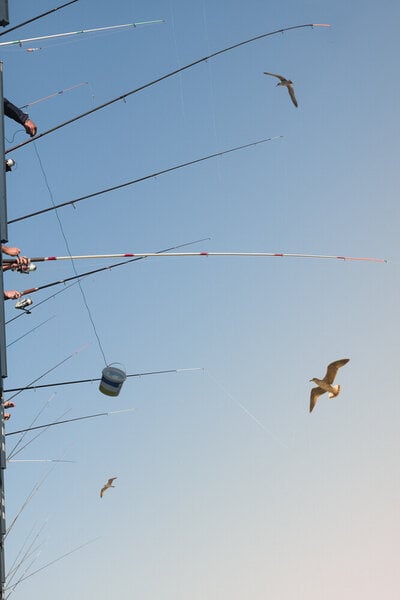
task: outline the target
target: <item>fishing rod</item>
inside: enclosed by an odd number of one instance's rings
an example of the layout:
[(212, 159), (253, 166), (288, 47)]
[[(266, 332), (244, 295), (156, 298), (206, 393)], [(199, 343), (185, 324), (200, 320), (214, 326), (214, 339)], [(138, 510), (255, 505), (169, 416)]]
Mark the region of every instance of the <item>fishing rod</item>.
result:
[(43, 36), (22, 39), (4, 42), (0, 42), (0, 47), (4, 47), (8, 46), (17, 45), (22, 46), (22, 44), (31, 42), (67, 37), (84, 34), (97, 32), (104, 31), (116, 30), (125, 28), (136, 27), (143, 25), (153, 24), (165, 22), (162, 18), (157, 20), (155, 20), (118, 25), (96, 28), (87, 29)]
[(54, 370), (66, 362), (80, 353), (84, 349), (89, 345), (87, 344), (80, 348), (49, 369), (44, 373), (32, 381), (26, 386), (21, 388), (15, 389), (16, 393), (6, 400), (10, 401), (26, 389), (29, 389), (33, 383), (35, 383)]
[(85, 85), (88, 85), (88, 82), (82, 82), (80, 83), (79, 83), (46, 96), (36, 100), (28, 103), (20, 107), (21, 109), (25, 109), (37, 104), (43, 102), (67, 92), (76, 89)]
[(21, 27), (31, 23), (41, 18), (53, 13), (74, 3), (78, 1), (79, 0), (70, 0), (69, 2), (47, 11), (37, 16), (23, 22), (5, 30), (1, 32), (0, 31), (0, 36), (4, 35), (13, 31)]
[[(41, 431), (28, 441), (24, 445), (18, 449), (18, 447), (23, 440), (26, 436), (33, 426), (33, 423), (31, 423), (26, 431), (17, 442), (14, 447), (10, 454), (7, 457), (7, 461), (13, 458), (19, 454), (39, 437), (44, 434), (47, 430), (47, 428), (41, 428)], [(58, 418), (56, 422), (60, 422), (71, 410), (70, 408), (62, 413)], [(37, 417), (34, 421), (35, 422), (37, 421)]]
[(76, 463), (76, 461), (59, 459), (10, 459), (6, 461), (8, 462), (17, 463), (28, 463), (26, 462), (33, 463), (50, 463), (48, 462), (55, 463)]
[(49, 428), (49, 427), (68, 423), (83, 420), (95, 418), (103, 416), (108, 416), (114, 414), (126, 412), (131, 412), (136, 410), (136, 408), (130, 408), (132, 409), (127, 409), (115, 411), (105, 412), (88, 415), (69, 419), (52, 422), (42, 425), (32, 427), (12, 432), (7, 433), (4, 435), (9, 436), (16, 435), (20, 433), (28, 432), (34, 430), (45, 428)]
[[(126, 254), (121, 256), (135, 256), (126, 262), (154, 257), (194, 257), (203, 256), (207, 257), (214, 256), (225, 257), (229, 256), (238, 257), (267, 258), (276, 257), (284, 257), (314, 259), (331, 259), (343, 261), (362, 261), (367, 262), (388, 263), (387, 259), (380, 258), (325, 255), (296, 254), (251, 252), (210, 252), (188, 253), (158, 252), (160, 253), (148, 253)], [(64, 284), (69, 281), (81, 278), (101, 271), (110, 270), (115, 267), (125, 264), (124, 262), (97, 269), (39, 286), (26, 289), (20, 292), (21, 297), (43, 290), (56, 285)], [(30, 297), (17, 302), (15, 308), (24, 310), (29, 313), (26, 308), (32, 304)], [(38, 257), (46, 260), (68, 259), (85, 258), (94, 258), (95, 255), (88, 256), (46, 257)], [(100, 255), (101, 258), (106, 255)]]
[[(364, 257), (357, 257), (329, 255), (293, 254), (277, 253), (253, 252), (210, 252), (188, 253), (161, 252), (159, 253), (143, 253), (116, 255), (114, 256), (136, 257), (130, 260), (136, 260), (153, 257), (196, 257), (201, 256), (210, 257), (214, 256), (225, 257), (229, 256), (238, 257), (284, 257), (313, 259), (331, 259), (345, 261), (359, 261), (370, 262), (387, 263), (387, 259)], [(44, 285), (26, 289), (19, 293), (23, 296), (57, 285), (101, 271), (107, 270), (125, 263), (117, 263), (117, 264), (90, 271), (85, 273), (49, 283)], [(85, 258), (95, 258), (95, 255), (85, 256), (49, 257), (37, 257), (33, 259), (41, 258), (45, 260), (61, 260)], [(28, 299), (17, 302), (16, 307), (22, 309), (33, 303)], [(103, 258), (108, 255), (98, 255), (98, 257)]]
[(158, 83), (178, 74), (210, 59), (239, 47), (270, 36), (289, 31), (309, 27), (330, 27), (330, 24), (304, 24), (284, 28), (258, 35), (220, 50), (209, 55), (194, 61), (184, 66), (174, 70), (152, 81), (108, 101), (74, 117), (36, 136), (6, 150), (6, 153), (20, 148), (34, 140), (37, 140), (63, 127), (117, 102), (123, 100), (132, 95), (150, 87)]
[(5, 587), (4, 591), (7, 591), (12, 588), (14, 589), (18, 585), (23, 581), (29, 578), (48, 567), (77, 551), (101, 538), (99, 537), (91, 540), (83, 544), (55, 559), (47, 563), (38, 569), (27, 575), (22, 577), (15, 583), (9, 586)]
[[(97, 273), (111, 270), (113, 268), (125, 265), (129, 263), (137, 261), (143, 259), (140, 257), (122, 261), (122, 262), (92, 270), (70, 278), (62, 280), (51, 285), (65, 283), (70, 280), (74, 280)], [(28, 311), (25, 310), (15, 317), (6, 321), (6, 325), (10, 323), (24, 314), (29, 314), (32, 309), (36, 308), (45, 302), (53, 298), (60, 293), (65, 291), (77, 283), (79, 281), (74, 281), (76, 282), (66, 286), (62, 290), (53, 294), (40, 302), (35, 306), (34, 306)], [(186, 243), (181, 244), (174, 247), (166, 248), (160, 252), (163, 252), (180, 248), (184, 247), (204, 241), (210, 240), (210, 238), (201, 238), (203, 239), (196, 240)]]
[(8, 348), (19, 341), (45, 324), (49, 321), (56, 317), (53, 315), (54, 316), (50, 317), (33, 328), (31, 329), (27, 332), (14, 340), (6, 345), (6, 348)]
[[(42, 408), (41, 407), (29, 425), (29, 427), (34, 426), (40, 416), (46, 409), (56, 394), (54, 392), (52, 395)], [(26, 436), (26, 434), (21, 436), (21, 437), (9, 453), (7, 457), (7, 459), (11, 459), (12, 458), (18, 453), (17, 449), (23, 441)], [(66, 415), (61, 415), (64, 416)]]
[[(146, 255), (142, 257), (137, 257), (111, 265), (106, 266), (60, 280), (43, 285), (35, 288), (31, 288), (22, 292), (21, 291), (21, 296), (30, 293), (36, 292), (56, 285), (63, 284), (72, 280), (78, 279), (95, 274), (100, 272), (109, 271), (113, 268), (119, 267), (135, 261), (146, 259)], [(204, 240), (198, 240), (176, 246), (175, 248), (183, 247), (189, 245), (203, 241)], [(17, 306), (21, 303), (19, 301), (16, 306), (18, 308), (25, 308), (22, 306)], [(203, 238), (206, 240), (211, 238)], [(27, 304), (30, 305), (31, 303)]]
[[(98, 259), (126, 258), (135, 257), (144, 258), (153, 257), (196, 257), (200, 256), (213, 257), (217, 256), (220, 257), (281, 257), (294, 258), (317, 259), (329, 259), (353, 261), (361, 261), (387, 263), (387, 259), (366, 257), (341, 256), (335, 255), (304, 254), (296, 253), (281, 253), (259, 252), (211, 252), (203, 251), (201, 252), (184, 252), (132, 253), (110, 254), (86, 255), (53, 256), (41, 257), (30, 257), (31, 262), (41, 262), (61, 260)], [(17, 264), (15, 259), (5, 259), (2, 264)]]
[[(59, 386), (76, 384), (87, 383), (91, 383), (101, 381), (102, 378), (90, 378), (92, 379), (87, 379), (68, 381), (46, 384), (35, 386), (29, 385), (22, 388), (16, 388), (8, 389), (4, 390), (4, 393), (19, 392), (28, 390), (45, 388)], [(161, 374), (178, 373), (186, 371), (190, 371), (203, 370), (200, 366), (199, 368), (195, 368), (173, 369), (157, 371), (137, 373), (131, 374), (126, 375), (127, 378), (135, 377), (139, 377), (151, 375)], [(67, 358), (71, 358), (73, 355), (71, 356)], [(8, 401), (11, 399), (7, 399)]]
[(275, 136), (238, 146), (183, 163), (146, 175), (142, 177), (107, 188), (105, 188), (99, 191), (82, 196), (72, 200), (68, 201), (37, 211), (28, 214), (8, 221), (8, 224), (12, 224), (20, 221), (46, 213), (68, 205), (75, 206), (78, 202), (120, 189), (157, 177), (164, 174), (169, 173), (194, 164), (206, 161), (213, 158), (222, 156), (229, 153), (256, 146), (260, 144), (282, 138), (284, 136)]

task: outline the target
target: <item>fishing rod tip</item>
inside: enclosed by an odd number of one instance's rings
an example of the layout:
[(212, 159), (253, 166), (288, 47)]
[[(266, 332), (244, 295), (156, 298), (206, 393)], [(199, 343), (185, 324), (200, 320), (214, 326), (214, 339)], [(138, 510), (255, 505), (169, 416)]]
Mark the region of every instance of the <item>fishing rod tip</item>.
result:
[(312, 27), (331, 27), (331, 25), (329, 24), (312, 24)]

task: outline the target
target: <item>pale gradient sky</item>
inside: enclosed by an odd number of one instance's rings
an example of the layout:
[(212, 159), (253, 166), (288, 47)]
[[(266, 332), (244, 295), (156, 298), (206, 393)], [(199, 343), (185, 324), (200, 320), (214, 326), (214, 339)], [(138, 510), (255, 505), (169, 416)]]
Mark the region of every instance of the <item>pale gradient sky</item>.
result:
[[(30, 54), (17, 47), (2, 50), (6, 96), (20, 105), (84, 81), (91, 84), (32, 107), (30, 114), (40, 131), (217, 50), (262, 33), (305, 23), (331, 23), (331, 28), (302, 29), (271, 37), (222, 55), (46, 137), (36, 143), (55, 202), (61, 202), (215, 152), (275, 135), (284, 138), (165, 175), (58, 211), (73, 254), (153, 251), (204, 237), (213, 238), (191, 250), (288, 252), (384, 257), (389, 264), (283, 259), (158, 259), (142, 261), (85, 279), (83, 284), (108, 362), (121, 361), (129, 373), (201, 366), (202, 371), (129, 379), (117, 399), (106, 399), (94, 384), (60, 387), (40, 419), (41, 423), (93, 413), (135, 407), (135, 412), (51, 428), (17, 456), (21, 459), (69, 459), (76, 464), (57, 464), (7, 537), (6, 556), (9, 567), (29, 534), (44, 526), (34, 570), (89, 540), (102, 538), (17, 586), (11, 598), (72, 600), (122, 598), (146, 600), (321, 600), (398, 600), (400, 583), (397, 559), (400, 490), (399, 469), (399, 245), (398, 158), (399, 154), (398, 73), (400, 6), (394, 1), (319, 2), (312, 0), (162, 2), (81, 1), (1, 40), (160, 18), (166, 23), (122, 32), (41, 44), (42, 50)], [(77, 285), (8, 326), (9, 342), (55, 314), (54, 319), (9, 348), (6, 388), (24, 385), (88, 342), (90, 347), (45, 378), (42, 383), (100, 376), (103, 362)], [(10, 219), (51, 204), (33, 143), (12, 154), (18, 166), (7, 178)], [(65, 245), (54, 212), (10, 226), (10, 241), (28, 255), (66, 255)], [(50, 469), (47, 464), (13, 463), (6, 470), (6, 516), (9, 524), (36, 482)], [(343, 392), (335, 401), (323, 396), (309, 416), (310, 377), (322, 377), (329, 362), (346, 356), (352, 360), (337, 376)], [(6, 288), (30, 287), (73, 275), (71, 263), (44, 263), (29, 277), (6, 274)], [(52, 395), (52, 390), (21, 393), (6, 431), (24, 428)], [(12, 25), (55, 6), (48, 0), (38, 0), (28, 14), (20, 2), (9, 2)], [(294, 81), (299, 109), (263, 70), (282, 74)], [(100, 486), (111, 476), (117, 476), (116, 487), (99, 500)], [(82, 272), (110, 262), (84, 261), (75, 266)], [(6, 121), (7, 148), (20, 127)], [(36, 303), (50, 295), (43, 291), (31, 297)], [(17, 315), (11, 302), (7, 304), (8, 319)], [(13, 143), (26, 139), (20, 131)]]

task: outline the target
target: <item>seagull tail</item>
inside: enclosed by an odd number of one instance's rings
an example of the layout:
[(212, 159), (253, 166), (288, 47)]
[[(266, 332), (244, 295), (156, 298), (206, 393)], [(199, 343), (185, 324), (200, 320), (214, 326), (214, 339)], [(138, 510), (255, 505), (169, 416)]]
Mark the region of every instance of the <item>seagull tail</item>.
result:
[(340, 392), (340, 385), (335, 385), (337, 386), (332, 386), (332, 387), (335, 392), (335, 393), (330, 392), (329, 394), (329, 398), (332, 398), (338, 396)]

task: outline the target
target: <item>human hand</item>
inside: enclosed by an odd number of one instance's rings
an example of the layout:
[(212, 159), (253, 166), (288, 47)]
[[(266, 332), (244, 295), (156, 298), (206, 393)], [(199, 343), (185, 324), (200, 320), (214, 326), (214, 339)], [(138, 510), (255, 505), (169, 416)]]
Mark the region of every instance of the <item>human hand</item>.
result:
[(1, 248), (3, 253), (10, 256), (17, 256), (19, 255), (21, 251), (19, 248), (13, 247), (9, 247), (2, 245), (2, 247)]
[(14, 290), (6, 290), (8, 291), (4, 291), (4, 300), (13, 299), (18, 299), (22, 296), (21, 292)]
[(11, 264), (10, 268), (14, 271), (26, 271), (30, 263), (30, 259), (24, 256), (20, 257), (18, 256), (15, 262)]
[(25, 131), (32, 137), (36, 135), (37, 130), (37, 126), (36, 125), (32, 120), (28, 119), (27, 119), (24, 124)]

